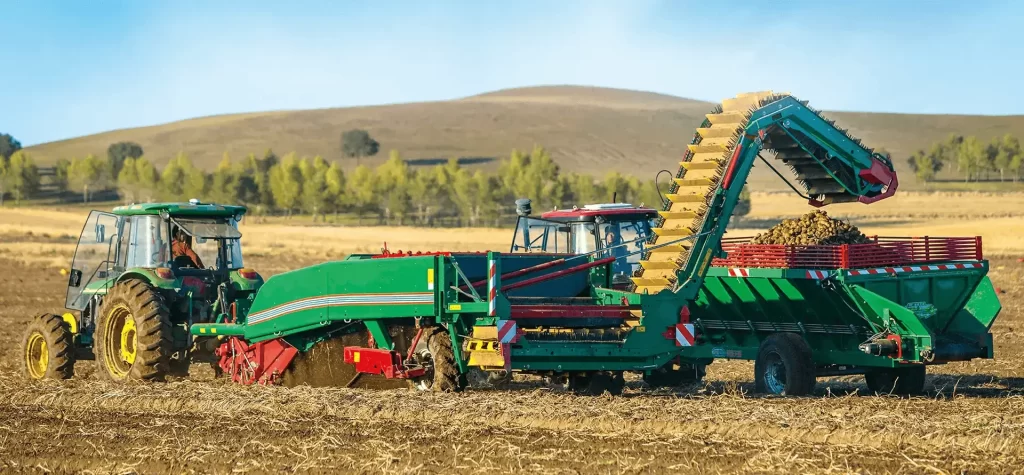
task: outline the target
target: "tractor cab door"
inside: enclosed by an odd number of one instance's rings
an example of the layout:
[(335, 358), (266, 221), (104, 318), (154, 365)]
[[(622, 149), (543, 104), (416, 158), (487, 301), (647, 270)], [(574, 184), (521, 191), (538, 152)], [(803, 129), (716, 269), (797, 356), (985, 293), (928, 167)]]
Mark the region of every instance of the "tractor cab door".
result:
[(599, 227), (601, 248), (606, 250), (604, 256), (613, 256), (618, 259), (612, 265), (613, 285), (628, 284), (632, 275), (639, 267), (639, 262), (647, 240), (651, 233), (649, 221), (643, 216), (639, 217), (617, 220), (608, 222)]
[(70, 270), (65, 308), (81, 311), (86, 308), (91, 297), (98, 293), (105, 293), (109, 281), (116, 277), (116, 271), (120, 238), (124, 221), (120, 216), (92, 210), (81, 233)]

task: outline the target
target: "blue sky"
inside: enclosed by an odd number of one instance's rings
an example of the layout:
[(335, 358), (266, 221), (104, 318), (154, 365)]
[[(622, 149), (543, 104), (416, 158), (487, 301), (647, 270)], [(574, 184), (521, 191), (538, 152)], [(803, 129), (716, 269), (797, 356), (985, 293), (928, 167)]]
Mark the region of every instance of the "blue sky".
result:
[(0, 74), (0, 132), (10, 133), (28, 145), (114, 129), (156, 124), (199, 116), (265, 110), (318, 108), (449, 99), (502, 88), (552, 84), (580, 84), (645, 90), (715, 101), (745, 91), (771, 89), (791, 92), (821, 109), (919, 113), (1024, 114), (1024, 44), (1018, 36), (1024, 22), (1024, 2), (1016, 1), (741, 1), (527, 1), (505, 2), (403, 1), (376, 2), (152, 1), (52, 1), (0, 0), (0, 54), (6, 66)]

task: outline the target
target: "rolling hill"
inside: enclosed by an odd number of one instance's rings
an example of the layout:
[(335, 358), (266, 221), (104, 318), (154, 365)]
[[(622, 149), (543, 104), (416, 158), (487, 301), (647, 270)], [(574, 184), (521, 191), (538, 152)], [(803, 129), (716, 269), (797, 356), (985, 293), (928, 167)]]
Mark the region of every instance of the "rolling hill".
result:
[[(226, 150), (234, 159), (270, 148), (281, 154), (293, 151), (301, 155), (321, 155), (329, 159), (340, 159), (340, 133), (351, 128), (366, 128), (381, 144), (381, 154), (363, 162), (371, 165), (385, 161), (389, 149), (397, 149), (413, 165), (430, 165), (454, 156), (468, 158), (467, 163), (492, 168), (514, 148), (529, 149), (538, 143), (548, 148), (563, 170), (603, 174), (610, 169), (651, 179), (659, 169), (675, 169), (680, 154), (712, 103), (649, 92), (578, 86), (545, 86), (503, 90), (455, 100), (361, 107), (266, 112), (212, 116), (154, 126), (112, 131), (29, 147), (39, 163), (51, 163), (58, 158), (104, 153), (110, 143), (126, 140), (142, 144), (148, 157), (161, 167), (178, 151), (186, 151), (197, 165), (212, 170)], [(1024, 116), (923, 115), (855, 112), (825, 112), (870, 146), (890, 151), (904, 177), (904, 188), (913, 188), (915, 183), (905, 165), (904, 157), (953, 133), (989, 138), (1011, 132), (1024, 138)], [(766, 167), (757, 166), (749, 182), (761, 190), (781, 190), (784, 186)], [(355, 166), (354, 160), (344, 160), (347, 169)], [(813, 105), (815, 98), (797, 96)]]

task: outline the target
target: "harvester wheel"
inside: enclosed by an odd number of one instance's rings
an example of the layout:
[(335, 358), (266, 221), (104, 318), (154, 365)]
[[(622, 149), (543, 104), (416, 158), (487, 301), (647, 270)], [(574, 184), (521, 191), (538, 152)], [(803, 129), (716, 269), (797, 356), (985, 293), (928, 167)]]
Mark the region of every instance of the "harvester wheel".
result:
[(104, 299), (97, 323), (94, 345), (100, 375), (116, 380), (162, 380), (168, 372), (172, 350), (172, 328), (169, 318), (169, 312), (161, 296), (144, 281), (132, 279), (114, 285)]
[(623, 374), (620, 372), (614, 372), (599, 371), (595, 372), (582, 373), (571, 375), (568, 380), (568, 388), (575, 393), (579, 395), (592, 396), (597, 396), (601, 395), (606, 391), (613, 395), (620, 395), (624, 389), (625, 383)]
[(755, 362), (755, 388), (757, 392), (780, 395), (795, 396), (806, 395), (812, 392), (816, 383), (815, 367), (810, 348), (800, 335), (793, 333), (776, 333), (771, 335), (761, 344)]
[(435, 327), (424, 331), (423, 339), (414, 351), (415, 358), (429, 368), (424, 376), (411, 381), (414, 388), (425, 391), (444, 392), (460, 392), (467, 386), (467, 378), (465, 374), (461, 374), (456, 363), (449, 333), (443, 327)]
[(885, 370), (872, 371), (865, 374), (865, 379), (868, 387), (872, 392), (880, 394), (907, 395), (917, 395), (923, 393), (925, 384), (926, 368), (923, 364), (908, 367)]
[(643, 377), (644, 381), (651, 387), (674, 387), (686, 384), (697, 383), (702, 381), (706, 374), (706, 365), (698, 363), (692, 364), (678, 364), (670, 362), (664, 366), (653, 371), (650, 374)]
[(25, 375), (32, 379), (70, 379), (73, 375), (73, 371), (75, 360), (73, 337), (69, 324), (60, 316), (52, 314), (42, 314), (33, 317), (26, 331), (23, 343), (24, 348), (23, 367)]

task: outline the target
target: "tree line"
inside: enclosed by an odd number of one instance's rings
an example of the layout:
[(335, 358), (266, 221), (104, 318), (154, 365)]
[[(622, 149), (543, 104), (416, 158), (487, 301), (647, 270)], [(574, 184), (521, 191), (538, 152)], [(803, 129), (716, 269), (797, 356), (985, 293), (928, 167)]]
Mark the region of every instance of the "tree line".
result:
[(907, 162), (918, 179), (925, 182), (934, 181), (938, 173), (944, 169), (953, 171), (963, 178), (965, 182), (987, 180), (997, 176), (1000, 181), (1011, 180), (1016, 183), (1024, 173), (1024, 155), (1019, 139), (1009, 133), (985, 143), (973, 136), (950, 135), (946, 140), (933, 144), (927, 151), (919, 150), (907, 158)]
[(110, 146), (107, 157), (88, 156), (58, 161), (54, 180), (58, 190), (79, 193), (86, 203), (99, 191), (114, 189), (124, 202), (179, 201), (197, 198), (205, 202), (245, 204), (254, 215), (303, 213), (313, 216), (314, 221), (342, 213), (387, 224), (484, 226), (497, 224), (501, 218), (512, 215), (514, 198), (529, 197), (537, 210), (615, 200), (657, 207), (661, 202), (654, 183), (612, 171), (602, 176), (562, 172), (545, 148), (538, 146), (529, 152), (515, 150), (500, 162), (496, 174), (464, 167), (454, 158), (439, 166), (411, 168), (396, 150), (391, 150), (387, 161), (373, 169), (363, 163), (349, 172), (319, 156), (303, 157), (290, 153), (280, 156), (269, 150), (261, 156), (252, 153), (235, 161), (226, 153), (212, 173), (195, 166), (187, 154), (179, 153), (162, 170), (157, 168), (137, 144), (119, 143)]

